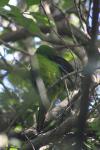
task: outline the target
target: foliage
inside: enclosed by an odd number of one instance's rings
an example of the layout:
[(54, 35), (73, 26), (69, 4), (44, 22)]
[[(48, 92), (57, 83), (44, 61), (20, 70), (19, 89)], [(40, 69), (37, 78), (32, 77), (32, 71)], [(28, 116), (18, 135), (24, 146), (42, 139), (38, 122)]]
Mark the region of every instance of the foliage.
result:
[[(100, 88), (96, 89), (100, 83), (100, 55), (99, 51), (100, 47), (99, 30), (100, 12), (98, 12), (100, 4), (99, 0), (92, 1), (90, 0), (72, 0), (74, 1), (66, 0), (49, 1), (43, 0), (18, 0), (16, 5), (7, 0), (0, 0), (0, 123), (0, 148), (8, 149), (12, 150), (23, 149), (29, 149), (31, 150), (33, 145), (38, 149), (43, 146), (47, 145), (45, 149), (58, 149), (58, 147), (63, 149), (82, 149), (84, 146), (87, 150), (100, 148), (100, 95)], [(5, 139), (5, 144), (1, 145), (3, 137), (1, 133), (4, 133)], [(72, 146), (76, 142), (76, 147)], [(92, 18), (90, 23), (90, 17)]]
[(6, 5), (7, 3), (8, 5), (9, 0), (1, 0), (0, 3), (0, 7), (2, 7)]

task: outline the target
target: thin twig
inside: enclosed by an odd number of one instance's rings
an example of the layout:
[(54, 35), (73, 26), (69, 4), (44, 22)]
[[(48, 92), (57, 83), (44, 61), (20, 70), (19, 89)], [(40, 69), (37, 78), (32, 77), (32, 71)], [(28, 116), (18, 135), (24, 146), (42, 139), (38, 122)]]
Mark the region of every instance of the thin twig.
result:
[(33, 150), (35, 150), (35, 148), (28, 136), (24, 133), (25, 136), (27, 140), (32, 147)]
[(48, 91), (55, 86), (55, 85), (64, 80), (70, 76), (75, 75), (77, 73), (81, 73), (83, 71), (81, 70), (77, 71), (74, 71), (65, 75), (62, 77), (61, 77), (55, 82), (50, 86), (49, 85)]

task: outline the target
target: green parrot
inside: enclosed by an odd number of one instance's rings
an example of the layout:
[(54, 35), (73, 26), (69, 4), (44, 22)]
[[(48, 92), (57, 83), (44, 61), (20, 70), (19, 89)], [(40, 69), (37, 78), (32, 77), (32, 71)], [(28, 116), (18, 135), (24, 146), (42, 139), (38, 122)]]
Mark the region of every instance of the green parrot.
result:
[[(63, 58), (57, 55), (56, 51), (52, 48), (48, 46), (44, 45), (43, 45), (39, 47), (36, 52), (39, 65), (39, 74), (43, 80), (46, 88), (48, 97), (51, 103), (54, 102), (56, 102), (56, 100), (62, 97), (65, 93), (65, 86), (64, 82), (60, 82), (51, 88), (50, 87), (60, 78), (65, 74), (72, 72), (74, 70), (71, 64)], [(44, 118), (45, 120), (45, 115), (46, 111), (42, 104), (41, 104), (38, 115), (37, 126), (37, 130), (40, 132), (42, 130), (43, 126)], [(72, 84), (73, 84), (71, 79), (69, 77), (68, 79), (71, 85)], [(33, 77), (34, 76), (32, 72), (32, 79)]]

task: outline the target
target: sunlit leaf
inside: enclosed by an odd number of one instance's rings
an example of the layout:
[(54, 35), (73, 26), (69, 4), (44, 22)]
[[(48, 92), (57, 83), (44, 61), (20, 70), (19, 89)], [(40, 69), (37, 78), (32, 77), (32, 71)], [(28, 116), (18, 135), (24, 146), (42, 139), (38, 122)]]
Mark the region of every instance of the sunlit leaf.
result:
[(69, 51), (70, 52), (65, 52), (63, 55), (63, 57), (66, 59), (64, 60), (70, 61), (74, 60), (76, 57), (76, 56), (73, 52)]
[(44, 15), (38, 12), (31, 13), (31, 15), (36, 19), (38, 23), (43, 23), (45, 25), (50, 26), (49, 21), (48, 23), (48, 18)]

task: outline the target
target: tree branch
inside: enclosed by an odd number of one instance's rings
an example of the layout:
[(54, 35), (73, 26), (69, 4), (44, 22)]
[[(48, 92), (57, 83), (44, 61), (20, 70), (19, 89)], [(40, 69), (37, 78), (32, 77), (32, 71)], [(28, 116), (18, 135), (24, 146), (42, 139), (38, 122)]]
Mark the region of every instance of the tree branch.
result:
[(81, 90), (82, 90), (82, 94), (80, 104), (80, 111), (78, 119), (78, 124), (77, 131), (78, 129), (77, 136), (78, 139), (77, 142), (78, 140), (77, 144), (78, 148), (76, 149), (81, 149), (83, 148), (84, 134), (85, 129), (86, 125), (86, 121), (88, 112), (89, 102), (90, 102), (89, 99), (89, 92), (91, 80), (91, 76), (87, 75), (88, 76), (83, 76), (82, 79), (82, 83), (81, 81), (82, 85)]
[[(59, 140), (59, 138), (60, 138), (66, 133), (70, 131), (71, 129), (76, 127), (77, 122), (77, 118), (75, 117), (71, 117), (67, 119), (60, 125), (60, 126), (45, 133), (41, 134), (38, 135), (35, 139), (31, 140), (31, 142), (34, 146), (36, 150), (37, 150), (42, 146), (46, 145), (50, 143), (54, 143), (54, 142)], [(23, 146), (25, 147), (24, 148), (28, 150), (31, 150), (32, 149), (31, 145), (27, 144)]]
[[(80, 91), (77, 91), (79, 92), (72, 94), (74, 95), (70, 97), (68, 101), (68, 98), (66, 98), (57, 106), (47, 112), (46, 116), (45, 121), (47, 121), (47, 122), (52, 120), (55, 119), (56, 121), (57, 118), (61, 117), (66, 114), (67, 114), (68, 110), (70, 110), (71, 106), (75, 103), (73, 102), (76, 102), (80, 96)], [(60, 116), (59, 115), (60, 113)]]

